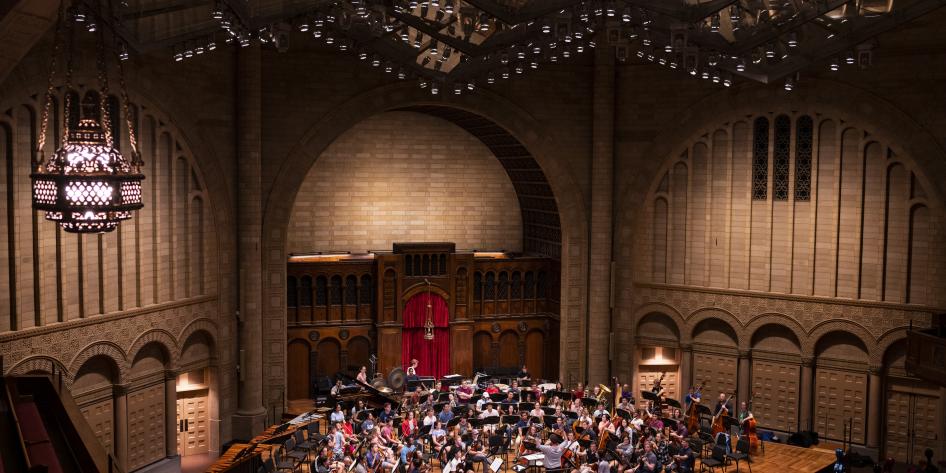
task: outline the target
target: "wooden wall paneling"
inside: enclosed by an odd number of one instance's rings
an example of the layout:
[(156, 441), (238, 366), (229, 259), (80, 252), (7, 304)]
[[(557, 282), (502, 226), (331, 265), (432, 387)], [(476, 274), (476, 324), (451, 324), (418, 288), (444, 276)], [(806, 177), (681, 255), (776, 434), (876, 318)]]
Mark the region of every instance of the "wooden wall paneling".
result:
[(721, 391), (728, 395), (735, 394), (737, 386), (738, 359), (737, 355), (722, 354), (706, 352), (701, 352), (695, 345), (693, 357), (693, 377), (694, 383), (704, 383), (704, 399), (715, 400)]
[(544, 363), (546, 346), (544, 334), (540, 331), (534, 330), (527, 333), (525, 340), (525, 364), (528, 368), (533, 378), (541, 379), (546, 378)]
[(458, 373), (466, 375), (473, 373), (473, 367), (474, 363), (472, 350), (465, 348), (473, 346), (473, 332), (474, 326), (472, 322), (460, 322), (450, 324), (450, 349), (451, 365), (454, 373)]
[[(314, 380), (310, 379), (310, 346), (309, 342), (305, 340), (296, 339), (290, 341), (288, 345), (287, 356), (287, 399), (302, 399), (309, 398), (310, 390)], [(316, 371), (320, 375), (332, 375), (328, 373)]]
[(498, 340), (499, 342), (499, 368), (515, 368), (519, 367), (519, 336), (513, 331), (506, 331), (501, 334)]
[(665, 388), (667, 397), (677, 399), (681, 391), (679, 384), (678, 365), (641, 365), (639, 369), (638, 376), (637, 389), (634, 395), (638, 395), (642, 390), (650, 391), (655, 381), (660, 378), (661, 374), (665, 374), (662, 385)]
[(751, 393), (753, 402), (753, 413), (760, 427), (787, 432), (796, 432), (798, 425), (798, 387), (800, 364), (780, 361), (752, 358)]
[(113, 426), (114, 420), (113, 401), (111, 397), (92, 402), (84, 405), (80, 405), (80, 410), (86, 419), (93, 432), (104, 448), (106, 452), (113, 453)]
[(165, 444), (165, 385), (163, 382), (129, 392), (127, 400), (128, 404), (128, 464), (129, 470), (134, 470), (165, 458), (166, 451)]
[(859, 372), (821, 366), (816, 367), (815, 405), (813, 422), (815, 430), (819, 432), (822, 438), (833, 440), (842, 440), (846, 421), (853, 420), (853, 444), (864, 444), (865, 440), (866, 395), (867, 377), (866, 372)]

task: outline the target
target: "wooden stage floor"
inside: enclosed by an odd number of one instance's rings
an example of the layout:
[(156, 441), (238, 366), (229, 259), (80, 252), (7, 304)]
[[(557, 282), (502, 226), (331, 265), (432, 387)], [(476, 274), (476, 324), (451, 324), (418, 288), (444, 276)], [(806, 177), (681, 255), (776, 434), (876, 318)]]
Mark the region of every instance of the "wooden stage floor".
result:
[[(752, 473), (812, 473), (834, 464), (835, 456), (833, 449), (813, 448), (804, 448), (778, 443), (765, 443), (765, 453), (761, 453), (751, 456), (752, 462)], [(289, 401), (288, 413), (294, 415), (302, 414), (309, 411), (315, 406), (311, 400)], [(748, 473), (749, 469), (744, 462), (740, 462), (739, 471)], [(736, 466), (734, 462), (724, 470), (731, 473), (736, 471)], [(440, 468), (435, 465), (433, 472), (439, 472)], [(699, 459), (695, 471), (699, 471)]]
[[(751, 456), (751, 465), (752, 473), (809, 473), (816, 472), (834, 463), (835, 457), (834, 451), (817, 448), (805, 448), (777, 443), (765, 443), (765, 454), (761, 453)], [(740, 462), (739, 471), (748, 473), (749, 469), (744, 462)], [(734, 461), (725, 471), (730, 472), (736, 472), (736, 465)], [(699, 472), (699, 460), (696, 468)]]

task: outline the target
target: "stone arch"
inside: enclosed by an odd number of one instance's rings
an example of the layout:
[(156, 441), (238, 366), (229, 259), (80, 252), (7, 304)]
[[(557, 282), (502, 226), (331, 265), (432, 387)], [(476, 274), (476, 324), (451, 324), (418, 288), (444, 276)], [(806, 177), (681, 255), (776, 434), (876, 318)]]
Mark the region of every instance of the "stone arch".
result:
[(690, 343), (690, 332), (686, 329), (687, 323), (683, 315), (675, 308), (667, 304), (660, 302), (652, 302), (639, 307), (635, 310), (633, 320), (634, 320), (635, 334), (643, 318), (653, 313), (659, 313), (669, 317), (675, 325), (681, 343)]
[[(566, 163), (552, 158), (559, 147), (556, 138), (540, 134), (540, 123), (527, 112), (508, 100), (487, 90), (480, 91), (474, 98), (466, 95), (434, 98), (410, 84), (394, 83), (364, 92), (346, 101), (319, 119), (290, 149), (285, 160), (275, 176), (266, 199), (263, 226), (271, 229), (264, 244), (266, 254), (285, 254), (291, 208), (284, 202), (293, 202), (310, 167), (314, 165), (321, 154), (337, 137), (365, 118), (384, 111), (414, 107), (432, 106), (459, 109), (488, 120), (515, 137), (534, 158), (545, 175), (552, 192), (561, 224), (561, 295), (560, 308), (563, 324), (583, 319), (586, 310), (583, 284), (586, 280), (587, 262), (584, 256), (588, 238), (586, 211), (581, 188)], [(269, 278), (267, 289), (274, 294), (282, 294), (279, 304), (268, 304), (263, 317), (274, 320), (285, 318), (285, 262), (271, 259), (266, 271), (279, 277)], [(562, 334), (561, 343), (563, 350), (587, 348), (581, 333), (573, 331)], [(584, 356), (571, 360), (561, 357), (561, 368), (582, 371), (586, 370)], [(271, 357), (263, 363), (281, 364)], [(281, 352), (276, 358), (285, 358)]]
[(733, 332), (729, 335), (733, 337), (737, 349), (743, 349), (747, 348), (747, 343), (743, 331), (743, 327), (739, 320), (731, 313), (722, 309), (716, 308), (702, 308), (691, 313), (686, 319), (688, 336), (690, 341), (694, 340), (697, 333), (697, 329), (705, 322), (709, 320), (717, 320), (721, 322)]
[[(189, 363), (192, 368), (195, 364), (201, 366), (214, 366), (217, 362), (216, 352), (217, 346), (216, 339), (212, 333), (204, 329), (198, 329), (190, 332), (187, 337), (182, 339), (178, 364), (174, 368), (186, 368)], [(197, 345), (203, 345), (207, 349), (206, 365), (204, 365), (204, 360), (200, 359), (194, 360), (189, 360), (187, 355), (189, 349), (193, 347), (197, 350), (201, 349)], [(198, 350), (197, 354), (200, 355)]]
[(799, 345), (799, 350), (804, 350), (808, 334), (795, 318), (779, 313), (763, 313), (753, 317), (745, 324), (744, 331), (747, 342), (751, 344), (755, 336), (757, 331), (765, 325), (776, 324), (790, 330), (794, 335)]
[(689, 337), (689, 332), (682, 330), (686, 327), (677, 324), (674, 318), (661, 311), (652, 311), (637, 319), (636, 330), (639, 340), (642, 336), (641, 334), (646, 328), (647, 335), (642, 335), (648, 339), (679, 343), (683, 343), (681, 339), (684, 336)]
[[(402, 297), (402, 309), (413, 296), (427, 291), (428, 287), (425, 283), (418, 283), (404, 290)], [(429, 288), (431, 293), (439, 295), (442, 298), (449, 304), (450, 298), (450, 294), (445, 290), (434, 284), (430, 284)]]
[(899, 342), (906, 339), (908, 330), (906, 327), (899, 327), (887, 331), (878, 338), (875, 348), (870, 355), (871, 366), (881, 366), (884, 362), (885, 358), (890, 347)]
[[(771, 322), (760, 325), (752, 332), (752, 336), (748, 338), (749, 347), (753, 350), (758, 350), (781, 353), (786, 355), (793, 354), (790, 350), (795, 350), (800, 357), (802, 350), (802, 340), (798, 338), (796, 333), (789, 327), (777, 322)], [(767, 340), (771, 340), (767, 346), (761, 344)], [(779, 342), (778, 338), (784, 340)], [(788, 341), (787, 345), (784, 341)]]
[(824, 321), (814, 326), (809, 332), (803, 350), (803, 356), (809, 356), (816, 355), (815, 351), (816, 347), (823, 337), (832, 332), (846, 332), (851, 334), (859, 340), (865, 348), (869, 359), (875, 350), (876, 343), (874, 338), (866, 328), (859, 324), (853, 321), (844, 319), (833, 319)]
[(68, 371), (63, 363), (54, 357), (46, 355), (34, 355), (21, 360), (7, 370), (6, 375), (24, 375), (33, 372), (41, 371), (51, 373), (50, 368), (54, 368), (63, 375), (63, 379), (68, 383), (71, 383), (73, 374)]
[(217, 331), (217, 324), (211, 318), (201, 317), (190, 322), (183, 328), (177, 338), (180, 342), (179, 350), (183, 350), (187, 340), (194, 332), (201, 331), (207, 332), (215, 346), (218, 340)]
[(152, 342), (160, 344), (166, 351), (169, 357), (169, 361), (170, 367), (176, 367), (181, 349), (171, 333), (162, 329), (152, 329), (142, 334), (134, 340), (127, 351), (129, 360), (134, 360), (142, 347)]
[(126, 355), (118, 345), (109, 341), (99, 341), (91, 344), (80, 350), (70, 363), (69, 371), (74, 376), (78, 374), (80, 368), (91, 358), (100, 355), (110, 359), (116, 366), (118, 370), (119, 383), (125, 378), (128, 368), (128, 360)]

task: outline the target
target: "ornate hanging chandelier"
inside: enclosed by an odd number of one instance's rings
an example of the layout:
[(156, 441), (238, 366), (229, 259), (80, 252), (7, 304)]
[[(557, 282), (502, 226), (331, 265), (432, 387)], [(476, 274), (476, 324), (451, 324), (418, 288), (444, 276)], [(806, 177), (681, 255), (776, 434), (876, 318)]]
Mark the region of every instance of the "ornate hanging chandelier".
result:
[(432, 318), (432, 301), (431, 297), (430, 284), (429, 280), (424, 279), (427, 286), (426, 319), (424, 327), (425, 330), (424, 339), (429, 340), (434, 340), (434, 324)]
[[(144, 178), (140, 171), (143, 164), (137, 146), (121, 60), (116, 60), (119, 74), (120, 95), (131, 151), (131, 160), (126, 159), (119, 150), (114, 137), (108, 103), (109, 96), (105, 38), (100, 28), (97, 34), (97, 60), (98, 86), (97, 95), (91, 92), (81, 101), (80, 114), (77, 125), (73, 126), (70, 114), (72, 107), (71, 79), (74, 43), (72, 22), (64, 20), (65, 8), (61, 6), (58, 18), (36, 156), (32, 173), (33, 209), (45, 212), (45, 218), (58, 223), (68, 233), (101, 233), (113, 231), (120, 222), (131, 218), (133, 211), (143, 208), (141, 182)], [(56, 73), (56, 62), (64, 37), (68, 40), (65, 73), (65, 96), (63, 110), (63, 132), (60, 146), (47, 161), (44, 153), (50, 108), (54, 92), (53, 84)]]

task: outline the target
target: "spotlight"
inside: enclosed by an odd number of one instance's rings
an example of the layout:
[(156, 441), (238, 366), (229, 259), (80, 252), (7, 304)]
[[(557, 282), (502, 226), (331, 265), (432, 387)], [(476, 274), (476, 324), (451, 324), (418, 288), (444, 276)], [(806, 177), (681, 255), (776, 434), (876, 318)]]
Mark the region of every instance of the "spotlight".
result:
[(739, 59), (737, 63), (735, 68), (737, 72), (744, 72), (746, 68), (746, 61), (743, 59)]
[(829, 69), (834, 72), (837, 72), (840, 68), (840, 63), (839, 58), (835, 57), (833, 58), (832, 58), (829, 65)]
[(794, 88), (794, 79), (792, 78), (787, 78), (784, 84), (784, 90), (788, 91), (792, 91)]
[(846, 64), (851, 65), (855, 64), (855, 57), (853, 52), (852, 51), (848, 51), (845, 56), (845, 62)]

